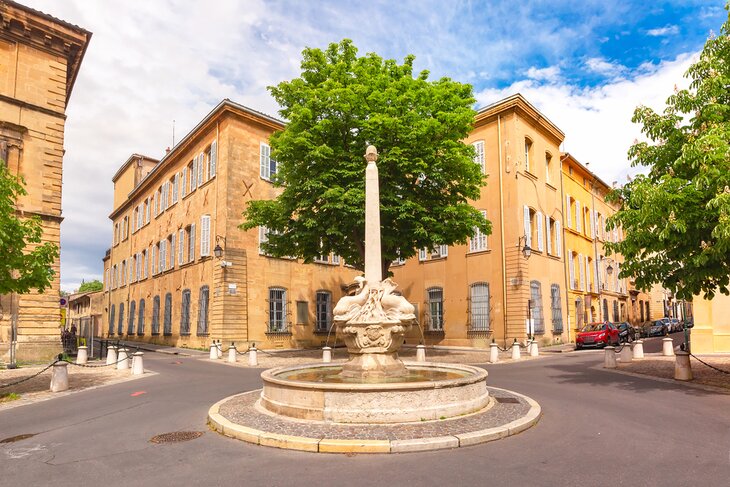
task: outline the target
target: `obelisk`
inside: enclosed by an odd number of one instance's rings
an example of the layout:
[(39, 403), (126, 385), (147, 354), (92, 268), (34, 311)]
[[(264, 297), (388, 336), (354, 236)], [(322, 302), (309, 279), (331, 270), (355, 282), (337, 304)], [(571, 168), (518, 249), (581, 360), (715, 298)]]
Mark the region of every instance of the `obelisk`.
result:
[(376, 148), (372, 145), (368, 145), (365, 156), (367, 163), (365, 179), (365, 278), (368, 283), (374, 284), (382, 280), (380, 220), (379, 183), (378, 169), (376, 163), (378, 155)]

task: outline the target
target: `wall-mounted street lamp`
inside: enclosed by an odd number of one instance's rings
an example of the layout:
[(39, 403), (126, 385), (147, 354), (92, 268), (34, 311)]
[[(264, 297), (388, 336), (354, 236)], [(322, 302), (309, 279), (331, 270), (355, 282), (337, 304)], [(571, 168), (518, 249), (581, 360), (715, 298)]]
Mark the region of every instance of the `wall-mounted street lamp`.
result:
[[(213, 250), (214, 255), (217, 259), (221, 259), (224, 253), (226, 242), (226, 238), (222, 236), (216, 235), (216, 245)], [(223, 260), (219, 263), (222, 268), (231, 267), (233, 263)], [(219, 242), (221, 239), (223, 242), (223, 246), (222, 248)]]
[(529, 259), (531, 255), (531, 247), (528, 245), (526, 236), (523, 236), (518, 238), (518, 248), (522, 247), (521, 248), (521, 251), (525, 259)]

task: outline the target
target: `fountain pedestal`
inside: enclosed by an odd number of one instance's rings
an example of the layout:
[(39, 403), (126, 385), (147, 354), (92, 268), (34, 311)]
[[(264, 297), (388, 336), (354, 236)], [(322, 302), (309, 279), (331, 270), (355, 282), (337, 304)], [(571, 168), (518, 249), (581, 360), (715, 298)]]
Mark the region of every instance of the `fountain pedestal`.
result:
[(395, 377), (404, 376), (407, 372), (404, 364), (398, 357), (398, 350), (403, 342), (405, 333), (411, 324), (403, 325), (400, 321), (387, 323), (348, 323), (340, 327), (340, 332), (344, 340), (351, 358), (343, 366), (342, 373), (344, 377), (360, 379)]

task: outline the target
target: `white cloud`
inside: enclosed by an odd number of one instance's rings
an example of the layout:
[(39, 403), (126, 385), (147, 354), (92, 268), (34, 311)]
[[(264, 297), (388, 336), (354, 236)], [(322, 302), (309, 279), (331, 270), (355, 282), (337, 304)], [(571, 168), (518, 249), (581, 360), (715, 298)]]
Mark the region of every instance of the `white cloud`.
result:
[(594, 88), (581, 88), (567, 83), (537, 83), (531, 80), (518, 81), (503, 89), (488, 89), (477, 93), (479, 105), (489, 104), (517, 92), (523, 95), (566, 134), (562, 150), (571, 153), (582, 163), (590, 163), (591, 170), (609, 184), (613, 181), (626, 182), (626, 175), (639, 173), (640, 168), (631, 168), (627, 156), (627, 151), (635, 139), (642, 139), (640, 126), (630, 123), (635, 108), (642, 104), (661, 112), (664, 108), (666, 99), (672, 94), (675, 85), (686, 88), (687, 80), (682, 76), (696, 56), (684, 53), (673, 60), (654, 65), (643, 65), (641, 70), (636, 73), (627, 73), (626, 79), (619, 79)]
[(585, 63), (585, 67), (591, 71), (600, 75), (608, 77), (619, 77), (625, 72), (627, 68), (619, 63), (614, 62), (610, 62), (603, 58), (595, 57), (586, 59)]
[(538, 80), (555, 81), (560, 74), (560, 68), (557, 66), (548, 66), (550, 67), (540, 68), (530, 67), (526, 74), (528, 78)]
[(647, 35), (656, 37), (672, 35), (675, 35), (679, 33), (679, 27), (676, 25), (667, 25), (667, 26), (660, 28), (651, 29), (647, 31)]

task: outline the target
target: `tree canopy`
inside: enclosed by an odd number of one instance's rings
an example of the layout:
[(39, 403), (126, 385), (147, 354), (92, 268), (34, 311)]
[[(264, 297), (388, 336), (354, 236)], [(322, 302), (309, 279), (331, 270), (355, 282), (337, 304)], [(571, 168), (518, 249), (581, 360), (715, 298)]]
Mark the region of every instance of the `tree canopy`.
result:
[(42, 243), (42, 227), (39, 217), (26, 218), (18, 215), (15, 204), (18, 198), (26, 194), (22, 179), (11, 174), (4, 161), (0, 161), (0, 294), (14, 293), (25, 294), (36, 288), (40, 293), (49, 287), (54, 275), (52, 265), (59, 255), (58, 247), (51, 242)]
[(492, 226), (468, 201), (478, 199), (485, 178), (474, 158), (474, 149), (463, 142), (469, 133), (475, 116), (472, 86), (444, 78), (429, 82), (427, 70), (413, 76), (414, 56), (408, 55), (400, 66), (395, 60), (385, 60), (373, 53), (358, 57), (356, 48), (349, 39), (329, 45), (327, 49), (308, 48), (304, 50), (300, 77), (268, 88), (281, 108), (280, 113), (288, 122), (286, 128), (270, 137), (271, 155), (279, 164), (271, 182), (284, 189), (276, 200), (251, 201), (244, 212), (244, 230), (265, 225), (271, 232), (262, 247), (269, 255), (296, 257), (310, 263), (319, 255), (335, 254), (343, 257), (348, 264), (360, 269), (364, 267), (365, 148), (370, 144), (377, 146), (381, 208), (381, 248), (384, 276), (393, 260), (412, 257), (419, 248), (465, 243), (476, 227), (489, 234)]
[(660, 114), (643, 105), (636, 109), (632, 121), (643, 124), (642, 131), (650, 142), (637, 142), (628, 150), (632, 165), (648, 167), (648, 172), (637, 177), (610, 195), (609, 199), (621, 202), (621, 209), (607, 222), (624, 228), (625, 241), (609, 245), (611, 251), (620, 253), (626, 258), (620, 276), (634, 276), (638, 288), (648, 288), (655, 282), (673, 290), (681, 300), (703, 292), (710, 299), (717, 290), (727, 295), (730, 278), (730, 38), (730, 15), (717, 36), (708, 39), (698, 60), (690, 67), (685, 75), (690, 81), (689, 89), (677, 90), (668, 98), (665, 110)]
[(98, 280), (94, 280), (86, 282), (82, 280), (82, 282), (79, 287), (78, 290), (79, 293), (83, 292), (94, 291), (99, 291), (103, 289), (103, 283)]

